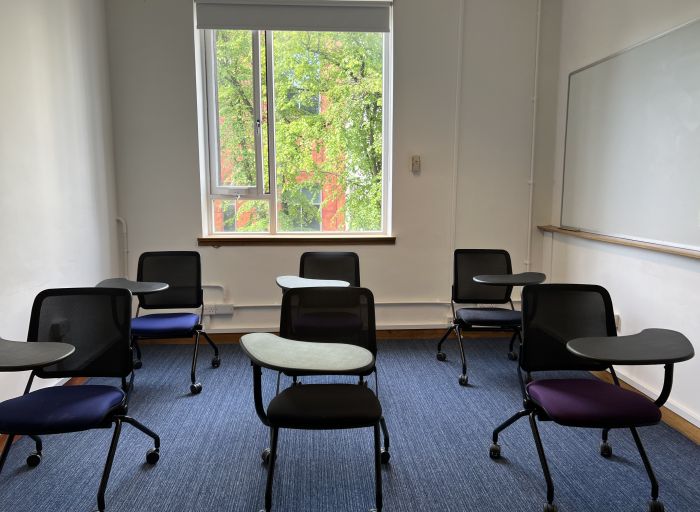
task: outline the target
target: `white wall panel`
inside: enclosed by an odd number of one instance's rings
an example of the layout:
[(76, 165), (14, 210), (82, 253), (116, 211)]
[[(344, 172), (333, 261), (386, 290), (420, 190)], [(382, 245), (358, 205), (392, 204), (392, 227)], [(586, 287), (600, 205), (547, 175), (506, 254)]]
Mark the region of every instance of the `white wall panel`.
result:
[[(90, 0), (44, 0), (31, 2), (6, 2), (0, 17), (0, 113), (0, 237), (3, 251), (0, 275), (0, 336), (12, 339), (26, 339), (30, 310), (35, 294), (48, 287), (92, 286), (100, 280), (118, 273), (110, 107), (107, 67), (106, 28), (104, 3)], [(0, 400), (22, 393), (28, 374), (6, 374), (0, 374)]]

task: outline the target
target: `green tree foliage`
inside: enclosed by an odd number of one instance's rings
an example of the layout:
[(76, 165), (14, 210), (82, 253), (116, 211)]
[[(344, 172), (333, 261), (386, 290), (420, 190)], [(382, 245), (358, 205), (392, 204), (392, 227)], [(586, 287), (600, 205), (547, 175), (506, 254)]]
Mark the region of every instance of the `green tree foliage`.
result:
[[(339, 231), (375, 231), (381, 229), (382, 189), (382, 133), (383, 39), (380, 33), (274, 32), (274, 75), (277, 191), (280, 204), (278, 215), (280, 231), (318, 230), (321, 225), (319, 195), (323, 190), (323, 205), (337, 202), (340, 206), (335, 222)], [(242, 31), (218, 31), (217, 36), (218, 89), (223, 181), (238, 185), (255, 184), (255, 168), (251, 33)], [(245, 202), (237, 213), (239, 217), (255, 207), (255, 202)], [(255, 229), (268, 220), (256, 212)], [(263, 94), (263, 114), (267, 110)], [(263, 130), (268, 119), (263, 115)]]

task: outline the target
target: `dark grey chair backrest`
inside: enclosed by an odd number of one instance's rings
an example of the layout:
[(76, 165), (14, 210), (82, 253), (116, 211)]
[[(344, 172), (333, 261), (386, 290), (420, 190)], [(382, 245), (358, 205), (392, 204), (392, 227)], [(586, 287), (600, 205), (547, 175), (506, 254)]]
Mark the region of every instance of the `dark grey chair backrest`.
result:
[(476, 303), (493, 304), (509, 303), (513, 286), (496, 286), (477, 283), (473, 281), (473, 276), (488, 274), (495, 275), (508, 274), (512, 273), (511, 259), (507, 251), (499, 249), (457, 249), (454, 253), (454, 266), (452, 294), (452, 300), (457, 303), (466, 304)]
[(162, 251), (160, 252), (144, 252), (139, 258), (137, 274), (138, 281), (164, 282), (169, 285), (168, 289), (160, 292), (138, 296), (139, 306), (145, 309), (162, 309), (199, 308), (203, 302), (203, 292), (201, 284), (201, 263), (199, 253), (194, 251)]
[(302, 341), (345, 343), (364, 347), (376, 355), (376, 333), (374, 299), (370, 290), (356, 287), (320, 287), (290, 289), (283, 294), (280, 324), (280, 337)]
[(360, 279), (359, 258), (357, 254), (353, 252), (306, 252), (301, 255), (300, 264), (299, 277), (307, 278), (333, 280), (341, 280), (349, 282), (351, 286), (360, 287)]
[(574, 338), (587, 337), (616, 336), (616, 331), (612, 303), (608, 292), (602, 287), (596, 285), (574, 284), (542, 284), (525, 286), (522, 293), (523, 341), (520, 363), (521, 368), (526, 371), (571, 370), (603, 370), (608, 366), (577, 357), (566, 349), (566, 343)]
[(28, 336), (28, 342), (44, 341), (69, 343), (75, 347), (75, 353), (58, 363), (37, 371), (36, 375), (42, 378), (87, 377), (125, 377), (132, 371), (131, 330), (132, 296), (128, 290), (108, 288), (66, 288), (45, 290), (37, 295), (32, 308)]

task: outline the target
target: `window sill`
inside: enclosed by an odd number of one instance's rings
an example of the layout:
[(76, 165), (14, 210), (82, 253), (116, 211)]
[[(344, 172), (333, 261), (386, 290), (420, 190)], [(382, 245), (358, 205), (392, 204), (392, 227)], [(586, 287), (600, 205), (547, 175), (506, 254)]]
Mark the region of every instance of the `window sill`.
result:
[(323, 236), (295, 235), (248, 235), (242, 236), (220, 235), (198, 237), (198, 246), (212, 246), (216, 248), (223, 246), (278, 246), (285, 245), (289, 246), (302, 245), (395, 245), (397, 237), (385, 235), (327, 235)]

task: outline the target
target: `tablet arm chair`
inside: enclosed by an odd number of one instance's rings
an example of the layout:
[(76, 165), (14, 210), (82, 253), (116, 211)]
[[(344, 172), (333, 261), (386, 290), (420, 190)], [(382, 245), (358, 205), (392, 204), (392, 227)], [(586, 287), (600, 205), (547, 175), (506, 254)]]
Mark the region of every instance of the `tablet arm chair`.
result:
[[(201, 262), (199, 253), (192, 251), (164, 251), (141, 253), (138, 264), (137, 281), (151, 281), (168, 283), (168, 290), (145, 295), (139, 295), (136, 317), (132, 319), (132, 333), (137, 354), (138, 366), (140, 366), (141, 356), (138, 339), (160, 339), (191, 338), (195, 340), (190, 374), (191, 380), (190, 390), (193, 395), (201, 392), (202, 386), (196, 379), (196, 371), (200, 336), (204, 337), (215, 353), (211, 362), (212, 368), (219, 368), (220, 362), (219, 349), (204, 330), (202, 325), (203, 305), (203, 291), (201, 283)], [(167, 313), (161, 312), (140, 316), (141, 311), (150, 309), (167, 310), (199, 309), (199, 313), (184, 312), (180, 311)]]
[[(442, 350), (442, 345), (452, 332), (456, 333), (462, 366), (462, 372), (458, 380), (459, 384), (465, 387), (468, 383), (467, 366), (462, 335), (464, 331), (503, 331), (512, 333), (509, 345), (508, 357), (512, 360), (518, 359), (513, 349), (516, 337), (520, 339), (521, 312), (515, 310), (511, 297), (512, 286), (496, 286), (477, 283), (473, 280), (474, 276), (486, 274), (497, 275), (512, 274), (511, 260), (508, 251), (493, 249), (456, 249), (454, 255), (453, 280), (451, 302), (453, 321), (437, 345), (437, 360), (446, 362), (447, 356)], [(479, 304), (509, 304), (510, 308), (494, 307), (474, 307)], [(455, 304), (465, 304), (471, 306), (455, 309)]]
[(339, 280), (347, 281), (351, 286), (360, 287), (360, 281), (359, 258), (357, 254), (353, 252), (328, 252), (306, 252), (301, 255), (300, 264), (299, 277), (310, 279)]
[[(380, 446), (380, 430), (386, 429), (378, 396), (367, 386), (364, 377), (376, 372), (375, 358), (376, 344), (373, 297), (370, 291), (362, 288), (305, 288), (285, 291), (282, 305), (281, 334), (292, 335), (291, 339), (299, 341), (311, 341), (313, 345), (325, 342), (357, 345), (368, 350), (372, 357), (365, 366), (348, 371), (299, 371), (295, 368), (281, 367), (271, 368), (296, 377), (303, 375), (342, 375), (361, 378), (357, 383), (303, 384), (296, 383), (275, 395), (265, 409), (261, 381), (261, 363), (252, 358), (254, 382), (254, 399), (256, 411), (262, 422), (270, 428), (270, 447), (263, 451), (263, 462), (268, 468), (264, 512), (270, 512), (272, 502), (272, 485), (277, 454), (278, 430), (282, 428), (316, 430), (374, 428), (375, 511), (382, 512), (381, 464), (388, 461), (388, 437), (385, 437), (385, 451)], [(332, 324), (340, 327), (336, 331), (342, 333), (331, 338), (323, 338), (322, 333), (333, 332)]]
[(158, 435), (128, 415), (128, 393), (123, 389), (109, 385), (56, 386), (29, 392), (34, 378), (111, 377), (122, 379), (122, 388), (130, 388), (126, 383), (127, 376), (132, 375), (133, 367), (130, 327), (132, 298), (129, 290), (105, 288), (46, 289), (36, 297), (31, 313), (28, 342), (43, 341), (65, 342), (75, 346), (75, 353), (60, 362), (31, 373), (24, 395), (0, 403), (0, 432), (8, 435), (0, 460), (1, 471), (16, 435), (30, 436), (36, 442), (36, 451), (29, 456), (27, 463), (31, 468), (41, 463), (42, 443), (38, 436), (83, 431), (98, 428), (114, 428), (112, 438), (97, 495), (98, 511), (105, 511), (105, 493), (123, 423), (128, 423), (153, 439), (154, 447), (146, 452), (146, 462), (154, 465), (159, 459), (160, 440)]
[[(579, 357), (568, 351), (566, 345), (568, 341), (578, 338), (616, 336), (613, 308), (608, 292), (600, 286), (568, 284), (527, 285), (523, 290), (523, 339), (519, 360), (518, 375), (525, 407), (495, 429), (489, 454), (492, 459), (499, 459), (502, 451), (498, 441), (501, 432), (522, 417), (528, 417), (547, 487), (547, 500), (544, 506), (544, 512), (554, 512), (558, 509), (554, 504), (554, 487), (537, 425), (538, 421), (552, 421), (560, 425), (602, 429), (600, 453), (605, 459), (612, 455), (612, 449), (607, 440), (610, 429), (628, 428), (631, 433), (651, 483), (651, 499), (648, 512), (662, 512), (664, 508), (658, 497), (658, 484), (636, 428), (657, 424), (661, 418), (660, 407), (670, 394), (672, 375), (672, 365), (667, 365), (666, 379), (662, 393), (656, 402), (622, 388), (612, 366)], [(607, 369), (612, 373), (613, 385), (594, 378), (577, 378), (535, 379), (532, 372), (563, 371), (601, 371)]]
[[(363, 288), (316, 287), (290, 289), (283, 294), (280, 322), (280, 336), (289, 339), (326, 343), (341, 343), (359, 346), (370, 351), (376, 359), (377, 352), (374, 298), (370, 290)], [(380, 422), (385, 446), (381, 449), (381, 460), (384, 465), (390, 461), (390, 440), (386, 421), (382, 415)], [(373, 375), (376, 393), (379, 397), (379, 382), (375, 365), (366, 371), (356, 374), (361, 385), (367, 385), (366, 377)], [(283, 372), (292, 376), (295, 384), (303, 372)]]

